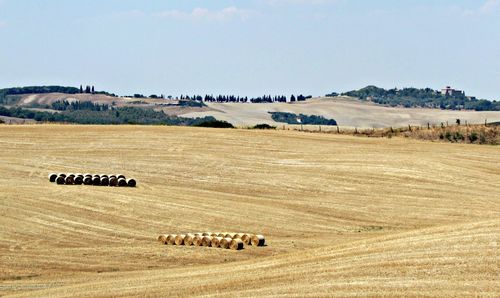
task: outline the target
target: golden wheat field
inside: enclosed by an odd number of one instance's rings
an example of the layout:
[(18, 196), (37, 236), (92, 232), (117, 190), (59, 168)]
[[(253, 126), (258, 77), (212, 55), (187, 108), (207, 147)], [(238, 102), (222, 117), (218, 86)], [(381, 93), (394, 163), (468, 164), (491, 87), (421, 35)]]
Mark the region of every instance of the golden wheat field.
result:
[[(365, 138), (328, 134), (312, 134), (294, 131), (265, 131), (146, 126), (0, 125), (0, 296), (38, 297), (215, 296), (337, 296), (341, 297), (420, 296), (459, 297), (500, 295), (500, 147), (426, 142), (400, 138)], [(266, 235), (267, 247), (250, 247), (237, 251), (200, 247), (161, 245), (155, 238), (162, 233), (184, 233), (195, 231), (242, 231)], [(122, 188), (54, 185), (47, 180), (48, 172), (122, 173), (138, 180), (137, 188)]]

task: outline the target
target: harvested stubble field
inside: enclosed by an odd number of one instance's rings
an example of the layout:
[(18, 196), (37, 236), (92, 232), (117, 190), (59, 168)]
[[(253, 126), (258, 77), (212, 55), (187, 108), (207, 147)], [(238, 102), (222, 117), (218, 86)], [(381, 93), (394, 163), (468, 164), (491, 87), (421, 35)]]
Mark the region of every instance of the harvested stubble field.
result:
[[(0, 225), (0, 295), (51, 297), (228, 295), (249, 296), (275, 295), (308, 296), (499, 296), (500, 174), (500, 147), (437, 143), (403, 139), (358, 138), (349, 136), (281, 131), (228, 130), (176, 127), (40, 125), (36, 126), (0, 126)], [(179, 232), (204, 230), (249, 231), (266, 235), (267, 248), (245, 247), (243, 251), (161, 245), (155, 238), (166, 231)], [(47, 181), (48, 171), (71, 172), (84, 168), (95, 173), (128, 172), (141, 181), (137, 188), (90, 188), (82, 186), (59, 187)]]

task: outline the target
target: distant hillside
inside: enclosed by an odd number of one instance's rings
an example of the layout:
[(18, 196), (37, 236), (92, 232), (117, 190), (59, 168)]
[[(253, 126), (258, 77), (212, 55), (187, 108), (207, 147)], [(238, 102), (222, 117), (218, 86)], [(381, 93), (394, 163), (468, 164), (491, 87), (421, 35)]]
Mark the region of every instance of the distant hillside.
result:
[(345, 96), (355, 97), (365, 101), (370, 101), (379, 104), (395, 107), (402, 107), (411, 108), (415, 107), (436, 108), (450, 110), (464, 110), (487, 111), (500, 111), (500, 102), (481, 99), (477, 99), (474, 97), (469, 97), (462, 93), (458, 93), (453, 95), (444, 95), (437, 91), (430, 88), (420, 89), (415, 88), (393, 89), (388, 90), (374, 86), (368, 86), (358, 90), (351, 91), (341, 94)]

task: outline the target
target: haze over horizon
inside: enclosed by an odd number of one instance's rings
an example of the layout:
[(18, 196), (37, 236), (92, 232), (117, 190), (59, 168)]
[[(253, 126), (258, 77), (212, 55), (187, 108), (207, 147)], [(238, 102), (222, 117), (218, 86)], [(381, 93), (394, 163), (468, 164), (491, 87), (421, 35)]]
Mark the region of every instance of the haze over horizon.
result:
[(0, 88), (33, 85), (95, 85), (97, 90), (105, 90), (123, 95), (136, 93), (173, 95), (188, 94), (233, 94), (245, 96), (258, 96), (264, 94), (302, 94), (317, 96), (335, 91), (341, 92), (372, 85), (387, 88), (399, 87), (440, 88), (449, 85), (479, 98), (500, 100), (500, 0), (385, 1), (337, 0), (162, 1), (111, 0), (107, 1), (19, 0), (0, 0), (0, 38), (3, 42), (0, 48)]

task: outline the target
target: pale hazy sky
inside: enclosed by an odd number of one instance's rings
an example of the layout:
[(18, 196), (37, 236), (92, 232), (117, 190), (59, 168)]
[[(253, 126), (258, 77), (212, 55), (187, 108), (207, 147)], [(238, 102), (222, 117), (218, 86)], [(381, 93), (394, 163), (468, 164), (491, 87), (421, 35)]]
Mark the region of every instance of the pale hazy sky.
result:
[(0, 0), (0, 87), (51, 84), (76, 86), (92, 83), (96, 88), (121, 94), (142, 93), (162, 93), (168, 95), (218, 93), (254, 96), (264, 94), (286, 94), (297, 93), (320, 95), (333, 91), (346, 91), (372, 84), (384, 87), (431, 87), (437, 89), (449, 84), (472, 95), (500, 100), (500, 0), (364, 0), (299, 0), (199, 1), (123, 0)]

